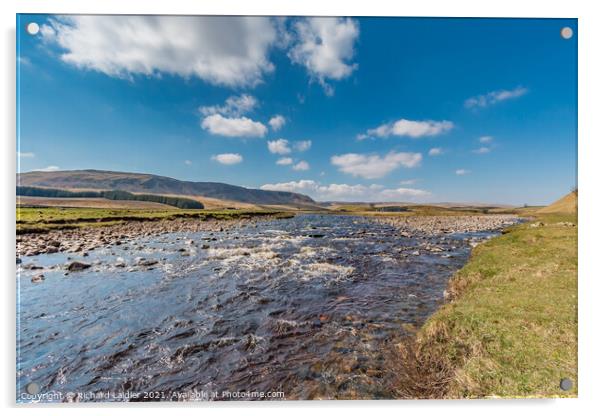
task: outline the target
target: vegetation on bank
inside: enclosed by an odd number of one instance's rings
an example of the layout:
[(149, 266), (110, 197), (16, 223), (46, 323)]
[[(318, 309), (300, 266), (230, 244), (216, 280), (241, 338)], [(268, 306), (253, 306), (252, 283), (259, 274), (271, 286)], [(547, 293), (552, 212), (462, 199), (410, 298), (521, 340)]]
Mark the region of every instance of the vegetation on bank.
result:
[(204, 205), (200, 202), (189, 198), (177, 197), (153, 194), (134, 194), (126, 191), (118, 190), (96, 191), (70, 191), (61, 189), (32, 187), (28, 186), (17, 186), (16, 191), (17, 196), (41, 197), (56, 198), (102, 198), (110, 200), (137, 201), (153, 202), (176, 207), (182, 209), (203, 209)]
[(17, 207), (16, 212), (16, 234), (41, 233), (57, 229), (71, 229), (84, 227), (113, 225), (130, 221), (148, 221), (171, 220), (179, 218), (199, 219), (197, 220), (219, 219), (223, 220), (248, 218), (256, 216), (275, 216), (281, 218), (286, 218), (294, 216), (294, 214), (276, 211), (262, 210), (216, 210), (212, 211), (206, 210), (175, 210), (171, 209), (161, 210), (117, 209), (87, 208), (43, 208)]
[(447, 216), (470, 215), (507, 214), (520, 214), (537, 211), (540, 207), (516, 208), (503, 208), (492, 206), (450, 206), (428, 205), (383, 205), (383, 206), (372, 204), (339, 204), (331, 207), (332, 212), (339, 214), (343, 214), (373, 216)]
[[(504, 397), (575, 397), (577, 393), (577, 214), (539, 214), (534, 221), (511, 227), (502, 235), (476, 247), (469, 262), (450, 281), (448, 292), (450, 302), (446, 304), (428, 320), (410, 343), (399, 345), (400, 363), (396, 369), (394, 388), (400, 397), (424, 397), (471, 398), (499, 396)], [(569, 391), (560, 390), (561, 378), (570, 378), (575, 386)]]

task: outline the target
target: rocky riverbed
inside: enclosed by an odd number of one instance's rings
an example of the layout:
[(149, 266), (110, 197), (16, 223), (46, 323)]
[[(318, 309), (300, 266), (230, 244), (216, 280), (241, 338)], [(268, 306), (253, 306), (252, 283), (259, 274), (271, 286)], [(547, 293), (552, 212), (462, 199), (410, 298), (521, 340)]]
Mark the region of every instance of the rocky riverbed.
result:
[(265, 216), (222, 220), (210, 219), (205, 220), (181, 218), (155, 221), (131, 221), (124, 224), (115, 225), (51, 231), (47, 233), (34, 233), (18, 235), (16, 239), (17, 264), (22, 257), (63, 252), (71, 253), (86, 254), (92, 250), (114, 246), (120, 246), (139, 238), (163, 235), (169, 233), (222, 232), (245, 226), (254, 226), (261, 221), (273, 220), (273, 216), (267, 215)]
[(486, 231), (499, 230), (517, 222), (518, 218), (516, 215), (478, 215), (467, 216), (402, 216), (379, 217), (375, 220), (381, 223), (391, 225), (400, 230), (401, 235), (408, 237), (416, 233), (422, 233), (430, 235), (461, 233), (470, 233)]

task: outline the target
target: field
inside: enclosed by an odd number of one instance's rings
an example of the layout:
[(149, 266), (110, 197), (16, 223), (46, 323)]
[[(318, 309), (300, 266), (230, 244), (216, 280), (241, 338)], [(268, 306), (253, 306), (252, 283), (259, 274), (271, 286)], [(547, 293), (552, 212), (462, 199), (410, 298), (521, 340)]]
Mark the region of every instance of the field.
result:
[[(400, 345), (400, 353), (405, 357), (406, 367), (398, 369), (397, 391), (401, 397), (411, 396), (460, 398), (489, 397), (548, 397), (552, 396), (573, 397), (577, 394), (577, 214), (538, 214), (535, 221), (513, 227), (503, 235), (479, 246), (474, 250), (470, 261), (450, 282), (448, 293), (451, 302), (446, 304), (426, 322), (411, 345)], [(561, 378), (570, 378), (574, 384), (573, 390), (564, 392), (559, 387)]]
[(202, 220), (211, 218), (218, 219), (226, 219), (247, 218), (252, 216), (275, 215), (285, 216), (290, 214), (281, 213), (277, 211), (259, 210), (206, 210), (164, 209), (119, 209), (97, 208), (66, 208), (44, 207), (16, 207), (16, 234), (36, 233), (45, 232), (56, 229), (70, 229), (93, 226), (113, 225), (130, 221), (154, 221), (181, 218), (195, 218)]

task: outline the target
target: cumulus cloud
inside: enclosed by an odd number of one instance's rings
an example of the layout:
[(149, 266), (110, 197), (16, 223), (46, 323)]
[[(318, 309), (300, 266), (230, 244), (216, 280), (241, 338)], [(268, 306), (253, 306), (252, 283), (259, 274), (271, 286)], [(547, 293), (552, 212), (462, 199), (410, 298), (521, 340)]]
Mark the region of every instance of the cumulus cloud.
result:
[(46, 42), (58, 45), (61, 50), (60, 56), (63, 61), (76, 67), (101, 72), (113, 77), (130, 78), (134, 75), (158, 76), (162, 73), (186, 77), (197, 77), (211, 84), (233, 87), (253, 86), (260, 82), (264, 74), (272, 72), (274, 68), (268, 57), (270, 49), (276, 44), (278, 35), (273, 19), (267, 17), (203, 16), (182, 16), (81, 15), (57, 17), (49, 20), (49, 24), (42, 25), (40, 33)]
[(57, 171), (60, 170), (60, 167), (53, 165), (51, 165), (44, 168), (34, 169), (34, 171), (47, 172)]
[(286, 121), (284, 117), (280, 115), (274, 115), (268, 122), (274, 132), (279, 130), (285, 125)]
[(312, 144), (311, 140), (302, 140), (304, 141), (299, 141), (295, 142), (293, 146), (296, 151), (303, 152), (310, 149)]
[(520, 97), (526, 94), (529, 91), (525, 88), (520, 86), (510, 90), (502, 90), (492, 91), (485, 94), (480, 95), (468, 98), (465, 102), (465, 107), (470, 108), (482, 108), (487, 107), (506, 100)]
[(387, 154), (383, 157), (372, 154), (361, 154), (351, 153), (340, 155), (335, 155), (331, 157), (331, 163), (339, 168), (341, 172), (369, 179), (381, 178), (399, 167), (413, 168), (419, 166), (423, 156), (419, 153), (396, 152), (392, 151)]
[(401, 119), (394, 122), (383, 124), (373, 129), (369, 129), (365, 134), (359, 134), (357, 137), (358, 140), (363, 140), (370, 137), (386, 138), (392, 136), (405, 136), (413, 138), (418, 138), (428, 136), (434, 136), (442, 134), (452, 129), (454, 126), (453, 122), (445, 120), (441, 121), (426, 120), (420, 121)]
[(387, 202), (410, 201), (423, 200), (431, 196), (430, 192), (424, 190), (418, 189), (399, 187), (401, 188), (387, 188), (378, 184), (367, 185), (333, 184), (324, 184), (311, 180), (301, 180), (289, 182), (262, 185), (260, 189), (302, 193), (308, 195), (317, 200), (326, 201), (342, 201)]
[(289, 157), (285, 157), (278, 159), (276, 163), (278, 165), (290, 165), (293, 163), (293, 159)]
[(220, 114), (213, 114), (204, 118), (201, 123), (202, 128), (208, 131), (212, 134), (225, 136), (228, 137), (263, 137), (267, 131), (267, 127), (260, 122), (254, 121), (246, 117), (235, 117), (231, 118), (225, 117)]
[(308, 162), (301, 160), (292, 167), (293, 170), (298, 171), (305, 171), (310, 169)]
[(455, 174), (461, 176), (466, 175), (470, 173), (470, 170), (464, 169), (457, 169), (455, 172)]
[(17, 157), (20, 158), (34, 158), (35, 156), (36, 155), (32, 152), (17, 152)]
[(479, 142), (485, 144), (487, 144), (493, 142), (494, 138), (491, 136), (483, 136), (479, 138)]
[(212, 155), (211, 159), (218, 162), (219, 163), (227, 165), (232, 165), (240, 163), (243, 161), (243, 157), (239, 154), (235, 153), (222, 153), (224, 154)]
[(263, 137), (267, 132), (267, 127), (262, 123), (241, 115), (251, 112), (257, 105), (257, 100), (251, 95), (244, 94), (239, 96), (232, 96), (227, 99), (224, 105), (204, 106), (199, 108), (200, 113), (205, 116), (201, 122), (201, 127), (212, 134), (230, 137)]
[(480, 154), (485, 154), (490, 152), (491, 150), (491, 148), (489, 147), (483, 146), (478, 148), (474, 150), (473, 149), (473, 153)]
[(428, 153), (430, 157), (431, 156), (437, 156), (443, 154), (443, 149), (438, 147), (434, 148), (431, 148)]
[(348, 18), (318, 17), (312, 17), (297, 21), (294, 25), (295, 34), (293, 44), (288, 54), (292, 62), (299, 64), (305, 67), (312, 78), (316, 80), (321, 84), (328, 95), (332, 95), (334, 91), (327, 81), (332, 80), (340, 80), (347, 77), (357, 68), (357, 64), (351, 62), (355, 52), (354, 45), (359, 35), (359, 25), (355, 20)]
[(206, 116), (215, 114), (219, 114), (231, 116), (239, 116), (254, 110), (258, 103), (256, 98), (247, 94), (243, 94), (239, 96), (231, 96), (227, 98), (225, 104), (221, 106), (200, 106), (199, 111)]
[(290, 148), (288, 140), (284, 139), (276, 139), (278, 140), (268, 141), (267, 143), (268, 149), (270, 153), (283, 155), (291, 153), (291, 148)]

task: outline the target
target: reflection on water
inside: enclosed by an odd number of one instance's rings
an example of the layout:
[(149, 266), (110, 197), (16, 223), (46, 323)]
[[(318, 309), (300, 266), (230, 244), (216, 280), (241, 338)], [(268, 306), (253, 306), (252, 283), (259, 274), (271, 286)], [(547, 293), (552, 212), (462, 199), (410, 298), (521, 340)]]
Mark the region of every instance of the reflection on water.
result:
[[(43, 391), (72, 392), (133, 391), (144, 392), (239, 391), (283, 391), (286, 398), (372, 398), (391, 397), (383, 386), (383, 344), (404, 335), (404, 328), (420, 325), (440, 304), (449, 277), (467, 260), (470, 247), (466, 240), (488, 238), (492, 233), (408, 238), (399, 236), (393, 228), (359, 217), (304, 215), (288, 220), (271, 221), (214, 233), (207, 232), (170, 234), (97, 250), (85, 258), (63, 253), (26, 257), (19, 269), (17, 394), (23, 393), (26, 383), (37, 382)], [(69, 256), (93, 265), (86, 270), (65, 274), (64, 266)], [(31, 283), (31, 277), (42, 272), (46, 279), (41, 283)], [(30, 270), (32, 263), (44, 269)]]

